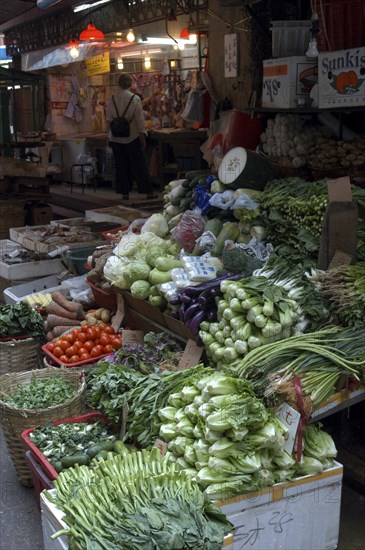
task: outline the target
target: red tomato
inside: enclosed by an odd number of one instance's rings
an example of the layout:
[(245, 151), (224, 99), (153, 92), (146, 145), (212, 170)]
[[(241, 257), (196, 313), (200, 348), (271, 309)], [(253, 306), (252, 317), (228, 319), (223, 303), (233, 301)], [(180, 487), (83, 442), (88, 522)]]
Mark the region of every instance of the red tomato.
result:
[(46, 349), (50, 351), (51, 352), (52, 352), (55, 346), (56, 345), (52, 342), (48, 342), (46, 345)]
[(88, 353), (87, 349), (83, 346), (79, 348), (78, 353), (80, 356), (85, 353), (87, 353), (88, 355)]
[(83, 332), (80, 331), (78, 335), (78, 341), (79, 341), (83, 343), (87, 340), (87, 335)]
[(55, 346), (52, 353), (53, 353), (54, 356), (59, 358), (64, 353), (63, 349), (59, 346)]
[(99, 341), (100, 345), (105, 346), (111, 344), (111, 339), (109, 335), (101, 335)]
[(112, 345), (110, 343), (109, 345), (105, 345), (104, 348), (104, 352), (107, 353), (113, 353), (114, 351), (114, 349)]
[(97, 335), (97, 333), (94, 327), (89, 327), (86, 332), (88, 339), (89, 340), (94, 341), (96, 339)]
[(75, 363), (80, 361), (80, 356), (77, 354), (75, 354), (71, 356), (69, 360), (71, 364), (72, 363)]
[(102, 346), (98, 345), (91, 350), (90, 355), (92, 357), (97, 357), (103, 354), (103, 350)]
[(64, 351), (70, 346), (70, 342), (67, 340), (63, 338), (62, 338), (60, 342), (59, 347), (61, 347)]
[(104, 332), (106, 332), (106, 333), (111, 335), (115, 335), (115, 332), (113, 327), (108, 325), (108, 326), (105, 327)]
[(99, 325), (97, 326), (92, 327), (95, 331), (96, 335), (99, 336), (101, 332), (101, 329)]
[(61, 339), (62, 338), (58, 338), (53, 341), (55, 347), (60, 347)]
[(81, 332), (86, 334), (89, 327), (90, 326), (86, 324), (81, 327)]
[(83, 343), (78, 340), (76, 340), (73, 345), (79, 350), (82, 346), (83, 348)]
[(69, 363), (69, 358), (65, 355), (61, 355), (59, 358), (59, 359), (62, 363), (67, 364)]
[(111, 344), (116, 351), (122, 347), (122, 341), (120, 337), (116, 336), (114, 336), (113, 338), (112, 336)]
[(78, 350), (79, 349), (75, 346), (73, 345), (68, 348), (67, 348), (65, 352), (68, 357), (72, 357), (73, 355), (77, 354)]
[(80, 355), (80, 360), (85, 361), (83, 360), (88, 360), (90, 357), (90, 355), (86, 352), (78, 354)]
[(90, 352), (93, 348), (94, 346), (94, 342), (89, 340), (87, 340), (84, 344), (84, 346), (83, 346), (86, 350), (86, 351)]
[(103, 323), (102, 323), (98, 325), (99, 330), (100, 328), (100, 333), (103, 333), (101, 332), (105, 331), (105, 329), (107, 325), (106, 325)]

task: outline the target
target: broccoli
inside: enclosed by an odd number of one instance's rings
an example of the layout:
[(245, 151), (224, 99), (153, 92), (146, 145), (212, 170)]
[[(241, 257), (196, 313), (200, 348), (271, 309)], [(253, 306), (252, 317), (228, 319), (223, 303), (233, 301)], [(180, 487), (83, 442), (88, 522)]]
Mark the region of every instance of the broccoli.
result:
[(222, 260), (224, 269), (233, 274), (244, 273), (250, 275), (257, 269), (261, 268), (264, 264), (259, 260), (255, 259), (246, 254), (244, 251), (237, 247), (235, 247), (228, 249), (224, 250), (222, 254)]

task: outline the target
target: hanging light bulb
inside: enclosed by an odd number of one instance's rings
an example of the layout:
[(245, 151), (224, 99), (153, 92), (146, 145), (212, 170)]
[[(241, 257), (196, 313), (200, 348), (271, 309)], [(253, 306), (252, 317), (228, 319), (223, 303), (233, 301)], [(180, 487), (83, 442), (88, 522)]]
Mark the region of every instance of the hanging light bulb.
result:
[(105, 40), (105, 36), (103, 32), (95, 27), (92, 23), (89, 23), (86, 29), (82, 31), (79, 37), (80, 40), (85, 41), (101, 41)]
[(69, 43), (69, 48), (70, 48), (69, 52), (70, 56), (74, 59), (77, 59), (80, 53), (80, 51), (78, 47), (79, 44), (77, 40), (71, 39)]
[(151, 61), (150, 57), (145, 57), (144, 61), (144, 65), (145, 69), (149, 70), (150, 68), (151, 70)]
[(313, 37), (309, 44), (308, 48), (306, 52), (306, 57), (313, 58), (314, 58), (318, 57), (319, 53), (317, 45), (317, 41), (315, 37)]
[(130, 28), (128, 33), (126, 37), (127, 41), (130, 42), (134, 42), (135, 40), (135, 36), (133, 31), (134, 30)]
[(189, 35), (189, 42), (194, 45), (197, 43), (197, 34), (193, 33)]
[(122, 70), (124, 69), (124, 65), (123, 60), (122, 58), (119, 58), (117, 62), (117, 66), (118, 70)]
[(317, 44), (317, 37), (319, 30), (319, 20), (317, 12), (313, 12), (311, 18), (311, 36), (308, 48), (306, 52), (306, 56), (312, 58), (318, 57), (319, 54)]

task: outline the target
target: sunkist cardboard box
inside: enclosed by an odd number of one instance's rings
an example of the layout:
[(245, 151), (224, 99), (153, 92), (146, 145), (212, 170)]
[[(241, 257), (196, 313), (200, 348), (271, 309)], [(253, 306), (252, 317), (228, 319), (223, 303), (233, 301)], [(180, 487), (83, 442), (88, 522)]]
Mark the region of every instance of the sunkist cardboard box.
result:
[(262, 106), (272, 108), (293, 108), (309, 103), (309, 95), (312, 88), (318, 81), (318, 69), (317, 60), (310, 59), (304, 56), (294, 56), (265, 60), (263, 62), (263, 77)]
[(325, 108), (356, 107), (365, 105), (365, 47), (351, 49), (320, 53), (318, 61), (319, 104), (319, 108)]

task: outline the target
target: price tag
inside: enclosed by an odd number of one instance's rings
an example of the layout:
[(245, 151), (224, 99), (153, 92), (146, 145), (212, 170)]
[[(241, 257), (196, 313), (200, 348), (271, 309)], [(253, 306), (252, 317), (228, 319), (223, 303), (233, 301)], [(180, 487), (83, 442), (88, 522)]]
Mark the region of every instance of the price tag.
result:
[(125, 312), (124, 298), (121, 294), (117, 293), (117, 310), (113, 320), (112, 326), (115, 332), (119, 332), (118, 331), (122, 322), (124, 318)]
[(156, 439), (155, 444), (154, 442), (154, 447), (160, 449), (161, 458), (162, 457), (164, 457), (167, 451), (167, 443), (166, 443), (159, 439)]
[(283, 403), (276, 412), (276, 416), (280, 421), (287, 429), (288, 431), (285, 437), (284, 449), (287, 453), (291, 455), (293, 451), (297, 431), (301, 416), (299, 412), (294, 409), (289, 405), (287, 403)]
[(197, 365), (200, 359), (203, 352), (203, 348), (198, 346), (194, 340), (190, 339), (187, 342), (187, 343), (182, 356), (180, 360), (178, 365), (178, 369), (182, 370)]
[(126, 427), (127, 417), (129, 412), (129, 408), (128, 403), (125, 403), (122, 413), (122, 420), (120, 432), (120, 439), (123, 439), (124, 436), (126, 431)]
[(144, 332), (139, 330), (122, 330), (122, 347), (124, 347), (127, 343), (128, 345), (143, 344), (144, 342)]

